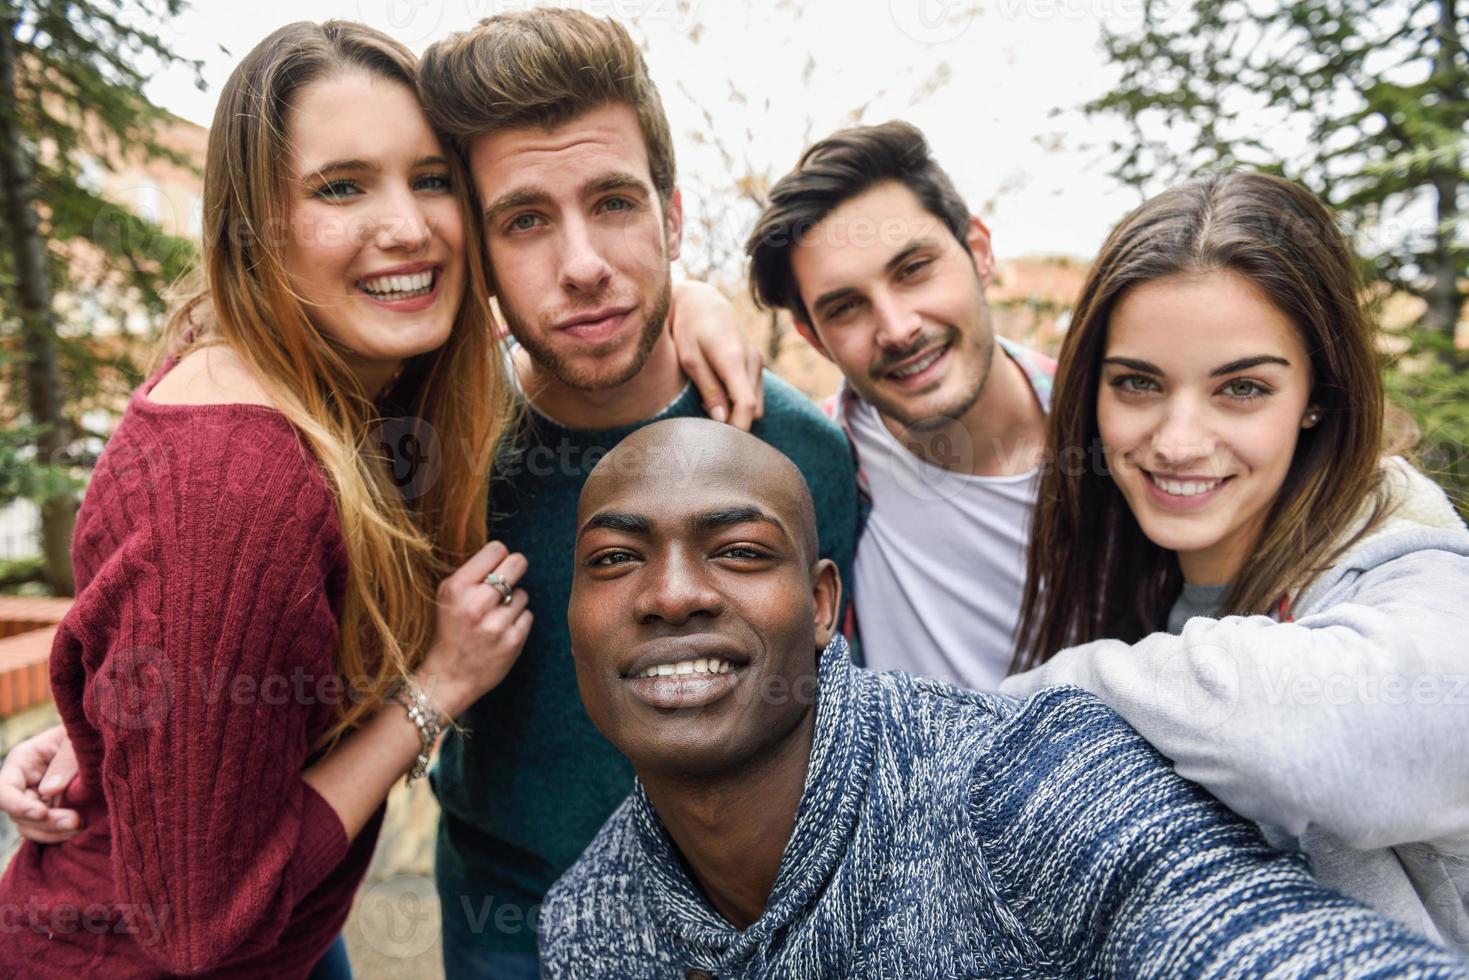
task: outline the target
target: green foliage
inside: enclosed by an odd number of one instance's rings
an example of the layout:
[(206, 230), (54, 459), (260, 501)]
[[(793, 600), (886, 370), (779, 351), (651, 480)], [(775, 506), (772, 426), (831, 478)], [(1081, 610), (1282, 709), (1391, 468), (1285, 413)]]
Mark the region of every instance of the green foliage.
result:
[(1396, 359), (1389, 364), (1384, 376), (1388, 396), (1392, 403), (1410, 414), (1420, 430), (1420, 438), (1412, 455), (1416, 464), (1444, 487), (1465, 519), (1469, 522), (1469, 372), (1455, 372), (1443, 356), (1446, 339), (1440, 335), (1420, 333), (1412, 335), (1412, 353)]
[(118, 409), (121, 396), (140, 380), (136, 344), (125, 337), (97, 341), (92, 335), (98, 313), (122, 321), (132, 312), (157, 320), (167, 304), (166, 292), (195, 259), (194, 246), (89, 189), (85, 168), (116, 172), (158, 160), (195, 168), (158, 139), (169, 114), (147, 100), (142, 89), (151, 71), (181, 63), (191, 66), (201, 88), (200, 63), (182, 61), (159, 36), (158, 27), (184, 7), (182, 0), (145, 3), (126, 0), (0, 0), (0, 29), (8, 33), (14, 56), (15, 78), (0, 80), (10, 90), (0, 94), (0, 120), (21, 137), (45, 243), (55, 349), (69, 446), (66, 460), (36, 461), (38, 427), (28, 424), (27, 354), (17, 340), (21, 333), (15, 250), (23, 248), (24, 231), (11, 226), (8, 210), (0, 209), (0, 477), (0, 503), (19, 496), (41, 501), (76, 490), (89, 463), (81, 417), (92, 408)]
[(1147, 0), (1141, 30), (1104, 36), (1105, 50), (1122, 75), (1116, 88), (1083, 107), (1088, 114), (1120, 117), (1128, 124), (1128, 136), (1113, 143), (1116, 177), (1150, 194), (1185, 177), (1214, 170), (1244, 167), (1279, 173), (1304, 184), (1336, 208), (1351, 227), (1370, 275), (1426, 299), (1440, 330), (1452, 324), (1467, 295), (1460, 284), (1469, 274), (1469, 226), (1461, 200), (1469, 190), (1469, 5), (1462, 0), (1302, 0), (1256, 3), (1239, 0)]

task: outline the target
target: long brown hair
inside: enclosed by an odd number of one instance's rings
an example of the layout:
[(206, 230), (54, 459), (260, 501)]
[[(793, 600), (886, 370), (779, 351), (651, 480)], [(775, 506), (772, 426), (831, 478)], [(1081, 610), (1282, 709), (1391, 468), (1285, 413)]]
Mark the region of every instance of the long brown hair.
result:
[(1167, 277), (1229, 270), (1248, 279), (1297, 325), (1309, 353), (1313, 387), (1310, 403), (1321, 411), (1321, 422), (1301, 433), (1291, 465), (1247, 560), (1224, 601), (1229, 614), (1267, 613), (1330, 565), (1350, 543), (1342, 535), (1358, 526), (1354, 539), (1374, 525), (1384, 508), (1379, 495), (1384, 406), (1380, 369), (1354, 257), (1330, 210), (1303, 188), (1285, 179), (1254, 173), (1231, 173), (1195, 180), (1157, 195), (1127, 216), (1110, 234), (1087, 278), (1061, 349), (1048, 424), (1048, 459), (1033, 520), (1014, 671), (1036, 666), (1066, 646), (1106, 637), (1132, 642), (1164, 627), (1168, 610), (1183, 587), (1177, 556), (1147, 539), (1108, 471), (1097, 425), (1097, 400), (1109, 321), (1115, 305), (1128, 288)]
[(382, 411), (350, 371), (340, 349), (315, 325), (291, 287), (284, 263), (284, 229), (289, 227), (287, 120), (298, 94), (309, 84), (345, 72), (364, 72), (416, 89), (416, 59), (403, 45), (363, 24), (294, 22), (270, 34), (243, 59), (224, 86), (210, 132), (204, 177), (202, 287), (171, 319), (159, 357), (179, 353), (191, 343), (224, 343), (245, 363), (309, 446), (334, 492), (348, 559), (348, 580), (334, 665), (352, 693), (322, 741), (327, 745), (351, 728), (421, 661), (434, 635), (436, 583), (485, 541), (486, 485), (492, 454), (508, 417), (508, 388), (493, 343), (481, 238), (466, 193), (467, 177), (455, 154), (447, 154), (465, 222), (467, 286), (448, 341), (435, 351), (410, 359), (390, 394), (393, 403), (411, 416), (402, 435), (437, 439), (438, 475), (408, 500), (395, 483), (377, 429)]

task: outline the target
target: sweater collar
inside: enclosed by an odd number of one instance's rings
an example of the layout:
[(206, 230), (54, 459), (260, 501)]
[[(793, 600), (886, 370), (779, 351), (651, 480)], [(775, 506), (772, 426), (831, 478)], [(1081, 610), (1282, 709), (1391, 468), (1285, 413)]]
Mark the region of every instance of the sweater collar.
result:
[(838, 633), (821, 654), (818, 670), (817, 712), (810, 761), (793, 831), (786, 846), (764, 914), (745, 931), (738, 930), (715, 911), (691, 879), (639, 781), (632, 798), (639, 855), (643, 866), (642, 885), (654, 929), (668, 940), (718, 968), (742, 961), (765, 941), (800, 915), (841, 864), (856, 826), (871, 769), (875, 728), (868, 720), (872, 709), (845, 639)]

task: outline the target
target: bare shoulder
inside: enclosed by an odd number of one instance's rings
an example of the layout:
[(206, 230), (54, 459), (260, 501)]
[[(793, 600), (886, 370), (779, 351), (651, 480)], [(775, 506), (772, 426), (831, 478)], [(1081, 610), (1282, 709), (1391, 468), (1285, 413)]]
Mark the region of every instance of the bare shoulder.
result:
[(194, 350), (184, 355), (148, 393), (147, 398), (155, 403), (180, 405), (249, 404), (276, 407), (273, 400), (254, 375), (231, 349), (221, 344)]

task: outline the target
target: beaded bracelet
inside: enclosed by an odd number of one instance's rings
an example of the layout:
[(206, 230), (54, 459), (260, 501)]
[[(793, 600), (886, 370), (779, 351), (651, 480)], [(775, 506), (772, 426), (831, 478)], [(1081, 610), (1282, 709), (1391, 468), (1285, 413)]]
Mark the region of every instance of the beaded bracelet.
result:
[(422, 690), (410, 680), (404, 680), (394, 691), (390, 699), (402, 705), (419, 732), (421, 747), (407, 778), (409, 783), (426, 775), (430, 761), (430, 753), (445, 727), (440, 714)]

